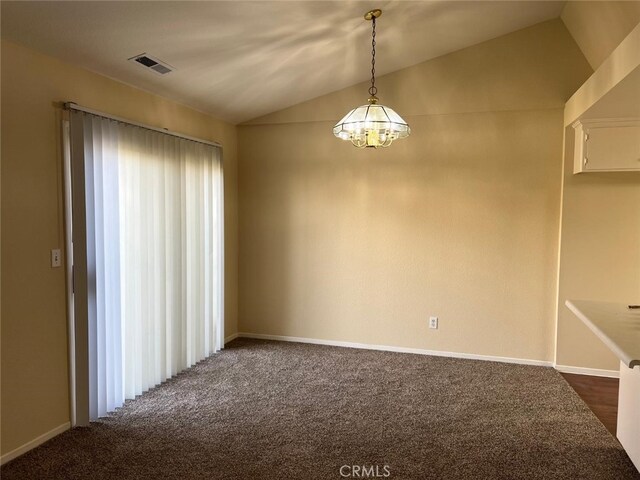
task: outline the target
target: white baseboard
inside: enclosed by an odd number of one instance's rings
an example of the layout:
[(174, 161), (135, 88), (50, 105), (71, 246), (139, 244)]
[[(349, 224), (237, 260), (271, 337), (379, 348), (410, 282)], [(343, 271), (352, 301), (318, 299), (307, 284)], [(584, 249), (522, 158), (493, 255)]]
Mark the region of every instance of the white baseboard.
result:
[(589, 368), (561, 365), (556, 365), (555, 368), (559, 371), (565, 373), (584, 375), (603, 377), (614, 378), (619, 378), (619, 370), (609, 370)]
[(249, 338), (301, 343), (305, 343), (363, 349), (415, 354), (455, 358), (488, 361), (517, 364), (551, 367), (553, 366), (552, 361), (547, 361), (528, 359), (484, 355), (432, 350), (393, 346), (380, 345), (340, 341), (287, 336), (276, 335), (258, 334), (241, 332), (236, 335), (242, 338)]
[(224, 343), (225, 345), (235, 339), (239, 337), (239, 333), (235, 333), (229, 336), (224, 339)]
[(22, 455), (65, 431), (70, 429), (70, 421), (63, 424), (41, 435), (19, 447), (5, 454), (0, 457), (0, 466)]

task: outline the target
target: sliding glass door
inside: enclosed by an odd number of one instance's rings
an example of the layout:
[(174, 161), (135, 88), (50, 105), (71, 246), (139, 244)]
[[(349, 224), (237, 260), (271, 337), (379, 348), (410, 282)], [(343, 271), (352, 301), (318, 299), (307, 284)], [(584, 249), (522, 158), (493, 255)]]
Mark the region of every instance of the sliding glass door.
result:
[[(88, 399), (76, 394), (77, 424), (96, 419), (206, 357), (223, 346), (223, 203), (221, 151), (218, 147), (73, 109), (69, 112), (73, 199), (74, 292), (76, 363), (87, 362), (87, 368), (76, 368), (76, 389), (87, 389)], [(82, 404), (87, 404), (88, 412), (83, 412)]]

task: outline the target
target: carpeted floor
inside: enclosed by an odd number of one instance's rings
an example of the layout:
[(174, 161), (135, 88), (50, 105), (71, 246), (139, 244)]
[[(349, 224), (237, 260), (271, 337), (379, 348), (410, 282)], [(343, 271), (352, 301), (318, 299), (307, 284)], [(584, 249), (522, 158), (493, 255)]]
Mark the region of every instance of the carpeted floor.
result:
[(555, 370), (547, 368), (310, 345), (239, 339), (229, 344), (225, 350), (126, 405), (117, 412), (87, 428), (69, 431), (2, 467), (2, 480), (25, 479), (312, 479), (360, 478), (377, 472), (380, 477), (394, 479), (640, 479), (639, 475), (618, 443)]

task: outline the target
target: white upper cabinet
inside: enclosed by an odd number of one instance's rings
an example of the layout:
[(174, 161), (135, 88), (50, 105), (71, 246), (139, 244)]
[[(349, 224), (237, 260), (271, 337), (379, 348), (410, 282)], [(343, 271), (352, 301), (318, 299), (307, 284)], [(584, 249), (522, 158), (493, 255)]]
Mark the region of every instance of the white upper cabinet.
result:
[(574, 166), (574, 173), (593, 172), (640, 171), (640, 118), (626, 118), (624, 119), (579, 120), (572, 125), (575, 131)]
[[(571, 147), (573, 147), (574, 173), (597, 172), (625, 172), (640, 171), (640, 47), (640, 24), (638, 24), (599, 67), (571, 97), (565, 104), (564, 116), (565, 133), (568, 137), (565, 161), (571, 161)], [(575, 134), (575, 142), (571, 142), (571, 126)]]

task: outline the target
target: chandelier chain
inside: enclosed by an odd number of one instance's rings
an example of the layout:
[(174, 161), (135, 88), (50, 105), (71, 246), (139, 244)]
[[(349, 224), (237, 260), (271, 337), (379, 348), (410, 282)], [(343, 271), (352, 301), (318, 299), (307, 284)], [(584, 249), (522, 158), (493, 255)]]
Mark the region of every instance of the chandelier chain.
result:
[(377, 88), (375, 85), (375, 71), (376, 39), (375, 41), (376, 33), (376, 18), (375, 15), (372, 19), (372, 55), (371, 66), (372, 64), (371, 73), (371, 86), (369, 89), (369, 94), (373, 97), (375, 97), (377, 92)]

